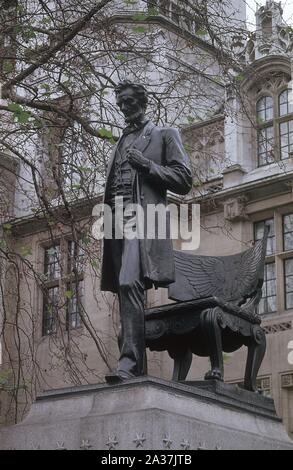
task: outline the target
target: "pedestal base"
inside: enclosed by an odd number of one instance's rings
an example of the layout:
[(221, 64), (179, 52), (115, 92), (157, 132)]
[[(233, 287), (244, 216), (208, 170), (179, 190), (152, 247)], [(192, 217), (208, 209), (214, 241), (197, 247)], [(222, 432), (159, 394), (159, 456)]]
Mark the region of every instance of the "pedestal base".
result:
[(234, 449), (255, 450), (293, 450), (293, 441), (289, 439), (281, 422), (276, 416), (272, 399), (243, 390), (235, 386), (212, 381), (176, 383), (150, 377), (145, 377), (130, 380), (114, 386), (104, 385), (83, 386), (52, 391), (45, 393), (32, 405), (30, 413), (20, 424), (0, 429), (0, 449), (37, 449), (134, 450), (230, 450)]

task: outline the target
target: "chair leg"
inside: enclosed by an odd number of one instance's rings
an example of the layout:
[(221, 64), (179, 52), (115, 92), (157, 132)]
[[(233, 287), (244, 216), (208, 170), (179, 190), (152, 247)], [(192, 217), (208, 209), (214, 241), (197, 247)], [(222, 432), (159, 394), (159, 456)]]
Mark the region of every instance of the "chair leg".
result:
[(190, 349), (182, 350), (177, 349), (169, 350), (168, 348), (168, 352), (170, 356), (174, 361), (174, 366), (172, 380), (175, 381), (184, 381), (186, 378), (190, 369), (190, 368), (192, 361), (192, 353)]
[(244, 385), (244, 389), (251, 391), (257, 391), (256, 379), (266, 351), (266, 337), (264, 332), (261, 327), (255, 327), (253, 332), (253, 336), (247, 345), (248, 349), (248, 354), (246, 366)]
[(222, 346), (222, 342), (221, 329), (219, 325), (219, 317), (220, 309), (218, 308), (204, 310), (201, 315), (201, 326), (206, 339), (209, 351), (211, 366), (211, 370), (205, 376), (205, 380), (209, 380), (211, 379), (223, 381), (224, 371), (223, 361)]

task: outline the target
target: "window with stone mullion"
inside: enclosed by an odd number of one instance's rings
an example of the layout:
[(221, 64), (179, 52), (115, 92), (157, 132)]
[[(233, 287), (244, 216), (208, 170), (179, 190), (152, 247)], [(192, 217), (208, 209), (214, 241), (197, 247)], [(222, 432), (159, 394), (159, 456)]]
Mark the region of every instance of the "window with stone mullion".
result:
[(262, 298), (259, 305), (259, 314), (264, 314), (273, 313), (277, 311), (277, 304), (276, 281), (276, 267), (275, 262), (271, 263), (267, 263), (265, 266), (265, 272), (263, 288), (262, 293)]
[(293, 250), (293, 213), (291, 214), (287, 214), (283, 216), (283, 250), (285, 251), (289, 251)]
[(278, 113), (279, 133), (279, 137), (280, 159), (283, 160), (288, 159), (293, 152), (293, 113), (292, 94), (292, 90), (286, 89), (280, 93), (278, 97)]
[(81, 326), (81, 313), (83, 298), (83, 282), (84, 262), (85, 254), (81, 239), (77, 242), (71, 241), (68, 242), (68, 249), (67, 270), (69, 281), (67, 285), (67, 323), (67, 328), (72, 329), (77, 328)]
[(284, 264), (285, 284), (285, 306), (286, 310), (291, 309), (293, 308), (293, 258), (288, 259), (284, 260)]
[(267, 165), (274, 162), (274, 152), (275, 140), (274, 123), (273, 119), (274, 115), (274, 109), (273, 98), (270, 96), (262, 96), (257, 102), (256, 109), (257, 107), (257, 120), (258, 132), (257, 130), (258, 144), (257, 152), (258, 156), (258, 166), (262, 166)]
[(269, 226), (270, 230), (269, 231), (268, 237), (266, 254), (267, 258), (267, 262), (265, 266), (264, 281), (262, 292), (262, 298), (259, 305), (258, 310), (259, 315), (265, 314), (272, 313), (277, 311), (277, 297), (276, 274), (276, 266), (275, 261), (272, 261), (272, 257), (276, 254), (276, 242), (275, 227), (274, 218), (258, 221), (254, 225), (254, 237), (255, 241), (261, 240), (263, 238), (265, 226)]
[[(284, 260), (284, 274), (285, 296), (285, 306), (286, 310), (293, 308), (293, 258), (289, 258)], [(293, 213), (289, 214), (283, 215), (283, 251), (288, 252), (293, 251)]]
[(59, 285), (61, 277), (60, 250), (60, 244), (56, 244), (49, 247), (45, 248), (44, 255), (44, 268), (45, 282), (43, 294), (43, 307), (42, 330), (42, 335), (45, 336), (56, 332), (57, 326), (58, 311), (60, 296), (60, 292)]

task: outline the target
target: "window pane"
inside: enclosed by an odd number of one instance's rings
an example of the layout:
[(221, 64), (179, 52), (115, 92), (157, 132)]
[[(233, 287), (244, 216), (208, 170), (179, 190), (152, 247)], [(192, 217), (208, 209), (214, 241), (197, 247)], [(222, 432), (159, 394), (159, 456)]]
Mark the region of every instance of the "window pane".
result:
[(47, 290), (44, 295), (43, 306), (43, 336), (47, 335), (56, 331), (56, 321), (58, 312), (59, 296), (59, 287), (54, 287)]
[(262, 122), (266, 122), (272, 119), (273, 119), (273, 99), (269, 96), (268, 96), (261, 98), (257, 103), (257, 116), (258, 124), (261, 124)]
[(78, 328), (81, 324), (81, 316), (80, 314), (82, 306), (83, 300), (83, 285), (82, 281), (78, 283), (78, 289), (76, 288), (76, 284), (72, 283), (67, 286), (68, 290), (67, 291), (67, 296), (68, 300), (67, 305), (67, 324), (69, 328)]
[(258, 160), (259, 166), (261, 166), (269, 164), (274, 162), (274, 155), (273, 151), (274, 145), (274, 131), (272, 126), (259, 130), (258, 133)]
[(285, 289), (286, 305), (286, 309), (288, 309), (293, 308), (293, 259), (288, 259), (290, 260), (285, 260), (285, 270), (284, 268), (285, 274)]
[(289, 214), (283, 217), (283, 232), (284, 248), (283, 246), (284, 251), (292, 250), (293, 248), (293, 214)]
[(286, 115), (293, 112), (292, 103), (292, 90), (288, 90), (290, 89), (283, 91), (279, 96), (279, 115), (282, 116)]
[(289, 259), (288, 261), (287, 259), (285, 265), (286, 269), (286, 274), (289, 276), (293, 275), (293, 259)]
[(76, 269), (78, 273), (82, 273), (84, 269), (84, 264), (85, 252), (82, 243), (81, 239), (78, 243), (73, 242), (75, 241), (70, 241), (68, 244), (68, 273), (73, 273), (75, 269)]
[(280, 147), (281, 154), (281, 158), (282, 160), (290, 158), (289, 157), (291, 152), (293, 152), (293, 134), (291, 130), (291, 128), (293, 121), (287, 121), (289, 122), (281, 123), (280, 126), (280, 141), (281, 149)]
[(277, 308), (276, 307), (276, 296), (272, 297), (268, 297), (267, 300), (267, 312), (263, 312), (266, 313), (271, 313), (276, 312)]
[[(267, 220), (258, 222), (254, 224), (254, 235), (255, 241), (261, 240), (263, 238), (264, 234), (264, 229), (267, 224), (270, 228), (268, 236), (267, 246), (267, 250), (266, 254), (268, 255), (272, 255), (276, 250), (276, 242), (274, 224), (274, 219), (269, 219)], [(266, 265), (269, 266), (271, 265)]]
[(60, 247), (61, 246), (57, 245), (56, 246), (52, 246), (49, 248), (45, 249), (45, 253), (44, 272), (47, 277), (48, 280), (54, 280), (59, 278), (60, 276)]
[(259, 314), (262, 314), (276, 312), (277, 308), (276, 303), (276, 280), (275, 263), (270, 263), (265, 265), (265, 269), (264, 282), (262, 292), (262, 298), (260, 302), (258, 310)]

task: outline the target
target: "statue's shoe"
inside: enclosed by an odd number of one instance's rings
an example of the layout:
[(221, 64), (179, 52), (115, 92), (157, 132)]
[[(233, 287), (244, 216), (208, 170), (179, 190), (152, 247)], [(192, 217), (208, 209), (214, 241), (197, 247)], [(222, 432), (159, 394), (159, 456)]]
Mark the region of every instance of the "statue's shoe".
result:
[(126, 373), (121, 371), (115, 371), (117, 372), (107, 374), (105, 377), (106, 382), (110, 385), (114, 385), (130, 379), (135, 378), (135, 376)]

